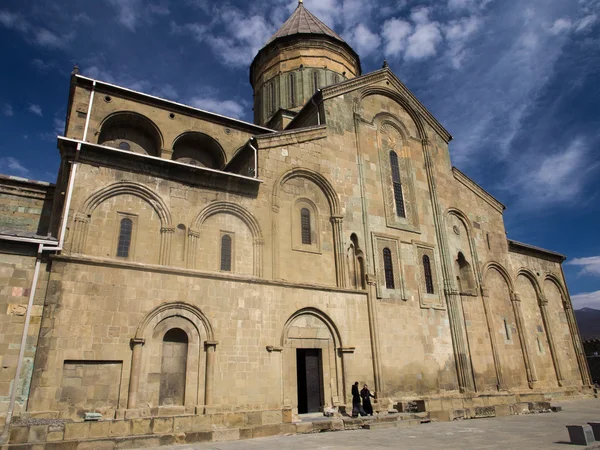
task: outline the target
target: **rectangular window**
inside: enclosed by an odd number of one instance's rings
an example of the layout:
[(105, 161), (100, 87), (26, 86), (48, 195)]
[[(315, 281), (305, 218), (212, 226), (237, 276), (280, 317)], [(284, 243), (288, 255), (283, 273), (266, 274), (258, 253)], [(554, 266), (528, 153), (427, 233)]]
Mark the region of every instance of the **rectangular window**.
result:
[(317, 71), (314, 71), (313, 74), (313, 91), (316, 92), (319, 88), (319, 75)]

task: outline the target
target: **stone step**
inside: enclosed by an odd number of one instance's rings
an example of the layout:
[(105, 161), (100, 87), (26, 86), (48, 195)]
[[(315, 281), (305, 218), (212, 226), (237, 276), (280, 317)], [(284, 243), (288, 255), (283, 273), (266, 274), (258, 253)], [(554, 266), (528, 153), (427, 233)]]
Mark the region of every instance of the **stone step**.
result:
[(409, 426), (413, 426), (421, 424), (421, 420), (412, 419), (414, 420), (405, 420), (393, 422), (374, 422), (363, 425), (363, 428), (369, 430), (377, 430), (391, 428), (397, 428)]

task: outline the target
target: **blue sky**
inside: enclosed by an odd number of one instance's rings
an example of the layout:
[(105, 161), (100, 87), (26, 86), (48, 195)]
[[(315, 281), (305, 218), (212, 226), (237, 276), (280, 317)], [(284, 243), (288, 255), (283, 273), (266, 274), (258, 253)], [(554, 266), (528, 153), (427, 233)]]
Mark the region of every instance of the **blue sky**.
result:
[[(455, 137), (450, 146), (453, 163), (506, 205), (505, 220), (509, 237), (569, 255), (564, 267), (575, 306), (600, 307), (600, 155), (600, 0), (407, 0), (385, 1), (343, 0), (305, 0), (305, 6), (340, 34), (361, 55), (364, 73), (380, 68), (384, 57), (392, 69)], [(3, 63), (0, 73), (0, 172), (54, 182), (59, 161), (55, 137), (63, 131), (70, 72), (75, 62), (85, 75), (252, 122), (252, 94), (248, 79), (248, 66), (255, 54), (297, 6), (297, 0), (218, 1), (198, 0), (32, 0), (24, 1), (4, 0), (0, 6), (0, 49)]]

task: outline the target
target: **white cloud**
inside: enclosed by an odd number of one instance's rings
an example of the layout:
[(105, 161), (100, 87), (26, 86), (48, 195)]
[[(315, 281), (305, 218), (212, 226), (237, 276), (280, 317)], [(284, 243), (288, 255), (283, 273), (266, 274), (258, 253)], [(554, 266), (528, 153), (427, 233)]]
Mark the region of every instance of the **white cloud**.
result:
[(479, 17), (474, 15), (449, 22), (444, 28), (444, 34), (448, 43), (448, 52), (454, 68), (460, 69), (466, 57), (466, 52), (465, 48), (468, 40), (472, 35), (478, 31), (482, 23), (482, 19)]
[(412, 26), (407, 22), (403, 20), (395, 18), (392, 18), (383, 23), (382, 30), (382, 34), (385, 45), (384, 52), (387, 57), (399, 57), (406, 47), (406, 38), (412, 33)]
[(30, 171), (19, 162), (16, 158), (12, 157), (0, 157), (0, 172), (4, 173), (4, 174), (17, 176), (27, 178), (31, 176)]
[(587, 28), (595, 23), (597, 19), (597, 14), (593, 13), (586, 16), (579, 21), (577, 22), (575, 30), (577, 32), (581, 32), (587, 29)]
[(405, 60), (421, 60), (436, 55), (436, 48), (442, 39), (438, 24), (434, 22), (427, 23), (418, 23), (414, 33), (407, 39), (407, 48), (405, 54)]
[[(591, 173), (596, 169), (598, 164), (594, 162), (589, 150), (583, 139), (578, 137), (573, 140), (566, 148), (561, 148), (555, 153), (549, 153), (545, 155), (531, 155), (516, 160), (514, 171), (509, 180), (510, 185), (509, 189), (519, 198), (520, 205), (514, 205), (534, 209), (539, 209), (551, 204), (555, 206), (562, 203), (573, 203), (578, 201)], [(527, 195), (521, 195), (524, 191)]]
[(570, 19), (566, 18), (560, 18), (555, 21), (552, 26), (549, 30), (551, 34), (557, 35), (570, 30), (572, 26), (572, 23)]
[(352, 33), (351, 43), (358, 54), (365, 58), (377, 52), (381, 44), (381, 38), (376, 34), (370, 31), (366, 26), (361, 23), (356, 26)]
[(595, 256), (591, 257), (575, 258), (567, 262), (566, 264), (581, 267), (580, 274), (595, 275), (600, 276), (600, 256)]
[(225, 116), (239, 119), (243, 117), (244, 113), (246, 112), (246, 108), (241, 103), (231, 100), (219, 100), (214, 98), (200, 97), (193, 97), (189, 104), (194, 107), (207, 111), (217, 113)]
[(153, 16), (165, 16), (170, 14), (170, 11), (166, 3), (150, 3), (140, 0), (105, 0), (117, 10), (117, 19), (119, 23), (134, 33), (138, 26), (143, 23), (151, 23), (153, 20)]
[(36, 104), (30, 104), (30, 105), (27, 110), (33, 114), (34, 114), (41, 117), (42, 116), (43, 116), (42, 110), (40, 106)]
[(21, 15), (4, 10), (0, 12), (0, 24), (7, 28), (16, 30), (22, 33), (27, 41), (46, 48), (55, 49), (63, 49), (67, 47), (69, 43), (73, 40), (76, 34), (73, 30), (68, 33), (56, 33), (46, 28), (42, 28), (34, 26), (22, 17)]
[(10, 117), (14, 115), (14, 113), (12, 105), (8, 103), (5, 103), (2, 108), (2, 114), (7, 117)]
[(573, 304), (573, 309), (580, 309), (585, 308), (600, 309), (600, 290), (592, 292), (579, 294), (571, 296), (571, 300)]

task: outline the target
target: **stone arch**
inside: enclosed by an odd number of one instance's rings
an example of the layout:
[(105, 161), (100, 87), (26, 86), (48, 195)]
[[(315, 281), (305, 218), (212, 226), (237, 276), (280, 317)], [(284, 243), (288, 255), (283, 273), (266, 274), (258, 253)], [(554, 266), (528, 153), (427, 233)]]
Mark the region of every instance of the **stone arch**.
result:
[(194, 131), (188, 131), (181, 134), (174, 139), (172, 146), (173, 151), (172, 160), (182, 162), (189, 164), (202, 166), (217, 170), (221, 170), (225, 165), (227, 161), (226, 153), (220, 143), (208, 134)]
[[(100, 125), (100, 131), (97, 142), (101, 145), (105, 145), (126, 150), (130, 150), (139, 153), (145, 153), (153, 156), (160, 157), (161, 152), (164, 142), (161, 131), (155, 123), (144, 115), (131, 111), (119, 111), (111, 114), (104, 119)], [(121, 147), (122, 142), (128, 143), (129, 148)]]
[[(536, 380), (535, 372), (529, 359), (529, 354), (523, 332), (522, 314), (514, 290), (514, 283), (508, 271), (499, 263), (495, 261), (489, 261), (482, 270), (484, 283), (483, 293), (484, 297), (484, 303), (490, 312), (490, 324), (489, 331), (496, 358), (499, 386), (508, 389), (520, 388), (526, 386), (533, 387), (532, 383)], [(498, 292), (494, 295), (490, 278), (496, 272), (507, 288), (505, 293)], [(515, 333), (517, 338), (512, 338)]]
[(185, 384), (182, 388), (185, 393), (182, 407), (200, 404), (210, 404), (212, 397), (212, 382), (214, 371), (214, 348), (217, 343), (214, 339), (215, 335), (211, 323), (201, 310), (195, 306), (184, 302), (171, 302), (161, 304), (146, 314), (139, 324), (135, 334), (131, 341), (132, 349), (132, 360), (129, 385), (128, 408), (135, 408), (137, 404), (138, 394), (147, 406), (159, 406), (160, 386), (154, 378), (150, 378), (150, 373), (161, 373), (163, 341), (164, 337), (169, 331), (177, 328), (184, 331), (188, 340), (187, 346)]
[(503, 277), (507, 284), (511, 293), (515, 292), (514, 291), (514, 284), (512, 278), (507, 270), (500, 263), (493, 261), (489, 261), (491, 262), (486, 263), (482, 271), (486, 275), (490, 270), (496, 270)]
[(273, 212), (272, 221), (273, 247), (272, 245), (273, 257), (273, 278), (279, 278), (279, 232), (277, 227), (278, 217), (277, 215), (280, 208), (280, 192), (283, 185), (288, 181), (295, 178), (304, 178), (315, 184), (321, 191), (324, 195), (328, 204), (330, 212), (330, 220), (332, 224), (333, 232), (333, 251), (335, 260), (336, 280), (337, 287), (346, 287), (346, 272), (344, 269), (344, 252), (342, 240), (343, 232), (343, 217), (339, 200), (338, 195), (330, 181), (320, 173), (306, 168), (293, 168), (282, 175), (274, 185), (272, 196), (272, 208)]
[(101, 189), (92, 194), (85, 202), (83, 208), (83, 213), (89, 217), (98, 205), (110, 198), (119, 195), (127, 194), (136, 196), (148, 202), (154, 209), (157, 213), (161, 221), (162, 227), (170, 227), (172, 222), (170, 212), (166, 204), (162, 198), (146, 186), (137, 183), (126, 181), (121, 181), (112, 184)]
[[(591, 378), (583, 350), (579, 331), (568, 292), (562, 281), (554, 273), (546, 273), (544, 277), (544, 284), (548, 283), (556, 289), (561, 298), (560, 310), (556, 312), (556, 302), (553, 302), (544, 285), (544, 301), (548, 304), (549, 314), (554, 320), (552, 326), (552, 330), (555, 334), (558, 357), (559, 357), (562, 374), (567, 384), (574, 384), (581, 381), (585, 385), (591, 385)], [(564, 314), (564, 322), (561, 316)]]
[(355, 104), (355, 112), (357, 112), (363, 100), (368, 97), (374, 95), (379, 95), (387, 97), (399, 104), (407, 112), (414, 122), (418, 133), (418, 139), (427, 139), (427, 136), (424, 125), (419, 115), (405, 98), (396, 91), (391, 89), (379, 86), (370, 86), (361, 90)]
[(206, 206), (196, 217), (189, 228), (190, 243), (188, 247), (188, 266), (194, 267), (199, 239), (201, 238), (199, 230), (201, 229), (202, 225), (208, 218), (217, 214), (230, 214), (240, 219), (247, 226), (251, 233), (253, 238), (252, 246), (254, 251), (253, 270), (253, 274), (258, 277), (262, 276), (262, 249), (264, 244), (264, 240), (260, 226), (255, 217), (247, 210), (241, 206), (234, 203), (223, 201), (215, 201)]
[[(462, 225), (466, 233), (466, 237), (468, 248), (454, 248), (455, 252), (452, 256), (454, 262), (455, 268), (461, 266), (458, 256), (461, 252), (463, 255), (468, 252), (468, 255), (471, 261), (466, 261), (470, 267), (469, 270), (474, 282), (470, 294), (475, 295), (477, 287), (482, 285), (482, 274), (479, 270), (479, 263), (476, 246), (473, 240), (473, 230), (472, 223), (464, 212), (459, 209), (454, 207), (449, 207), (444, 214), (446, 228), (449, 228), (449, 222), (451, 217), (455, 217)], [(450, 236), (449, 240), (452, 241), (453, 236), (449, 229), (448, 234)], [(464, 277), (460, 273), (456, 276)]]
[(302, 352), (311, 351), (317, 353), (320, 361), (318, 372), (313, 369), (312, 374), (321, 381), (320, 383), (322, 406), (336, 406), (344, 403), (344, 380), (342, 354), (342, 340), (338, 328), (328, 315), (316, 308), (308, 307), (294, 312), (287, 320), (282, 328), (281, 343), (282, 353), (283, 403), (298, 411), (299, 401), (298, 391), (301, 381), (297, 363), (301, 362)]
[(529, 268), (521, 267), (517, 272), (515, 282), (517, 306), (523, 311), (523, 336), (527, 343), (531, 366), (535, 372), (537, 380), (543, 385), (554, 387), (562, 382), (562, 378), (553, 337), (546, 306), (541, 287), (534, 273)]
[(315, 317), (326, 325), (326, 326), (334, 340), (337, 349), (342, 347), (342, 339), (337, 327), (329, 316), (317, 308), (310, 307), (306, 307), (295, 312), (289, 317), (283, 327), (283, 330), (281, 338), (281, 345), (282, 347), (286, 345), (286, 337), (292, 323), (300, 316), (305, 315)]
[(209, 320), (200, 309), (193, 305), (183, 302), (172, 302), (161, 304), (149, 312), (140, 323), (138, 326), (134, 339), (146, 339), (150, 338), (153, 329), (163, 320), (169, 317), (176, 316), (185, 318), (192, 323), (200, 335), (203, 330), (208, 341), (215, 341), (215, 334)]
[(380, 112), (373, 117), (373, 123), (381, 125), (388, 124), (396, 128), (399, 133), (403, 139), (405, 146), (408, 139), (412, 137), (410, 132), (404, 123), (394, 115), (388, 112)]
[(81, 253), (85, 247), (86, 243), (90, 220), (95, 209), (107, 200), (120, 195), (131, 195), (139, 198), (150, 204), (158, 216), (160, 221), (160, 238), (159, 263), (165, 265), (169, 264), (170, 258), (170, 254), (171, 238), (174, 231), (171, 214), (167, 205), (163, 199), (157, 194), (147, 187), (141, 184), (128, 181), (121, 181), (112, 184), (100, 189), (89, 196), (85, 201), (80, 213), (75, 214), (74, 219), (73, 238), (71, 242), (71, 250), (75, 253)]
[(330, 212), (332, 216), (339, 215), (341, 214), (339, 199), (335, 190), (329, 180), (319, 173), (310, 169), (302, 168), (294, 168), (283, 174), (275, 184), (274, 187), (272, 197), (272, 204), (274, 208), (279, 208), (279, 192), (282, 186), (290, 179), (299, 177), (308, 179), (317, 185), (322, 190), (326, 197), (330, 207)]

